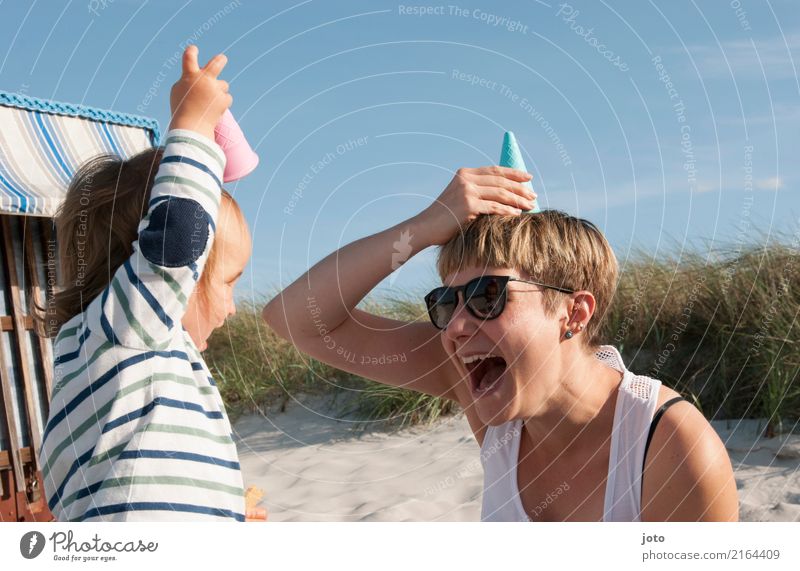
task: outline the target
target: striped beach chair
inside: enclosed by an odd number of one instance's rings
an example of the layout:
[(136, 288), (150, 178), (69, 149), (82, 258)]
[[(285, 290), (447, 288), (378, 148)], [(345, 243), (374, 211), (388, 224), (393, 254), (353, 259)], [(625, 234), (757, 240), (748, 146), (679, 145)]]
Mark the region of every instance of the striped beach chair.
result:
[(44, 308), (57, 280), (57, 250), (52, 221), (64, 197), (72, 176), (85, 161), (100, 154), (114, 154), (125, 158), (158, 144), (160, 135), (157, 121), (148, 118), (35, 98), (0, 90), (0, 282), (0, 521), (46, 521), (52, 519), (44, 500), (38, 457), (43, 427), (48, 415), (48, 405), (52, 382), (52, 349), (50, 340), (36, 336), (29, 310), (32, 301)]

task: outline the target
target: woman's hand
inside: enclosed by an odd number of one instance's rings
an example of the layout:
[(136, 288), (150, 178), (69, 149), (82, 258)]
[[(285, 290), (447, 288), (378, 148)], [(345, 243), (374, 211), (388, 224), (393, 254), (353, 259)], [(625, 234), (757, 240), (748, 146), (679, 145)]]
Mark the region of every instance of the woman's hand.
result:
[(228, 61), (224, 54), (215, 55), (202, 69), (198, 63), (198, 48), (192, 44), (184, 50), (181, 77), (172, 87), (170, 98), (172, 117), (169, 129), (188, 129), (199, 133), (209, 138), (214, 139), (214, 129), (232, 102), (232, 96), (228, 93), (229, 87), (227, 82), (217, 78)]
[(452, 236), (480, 214), (520, 215), (521, 211), (533, 209), (536, 195), (524, 183), (533, 178), (526, 172), (501, 166), (489, 166), (478, 168), (463, 168), (458, 170), (455, 176), (436, 201), (415, 217), (416, 228), (423, 233), (425, 241), (431, 245), (442, 245), (449, 241)]

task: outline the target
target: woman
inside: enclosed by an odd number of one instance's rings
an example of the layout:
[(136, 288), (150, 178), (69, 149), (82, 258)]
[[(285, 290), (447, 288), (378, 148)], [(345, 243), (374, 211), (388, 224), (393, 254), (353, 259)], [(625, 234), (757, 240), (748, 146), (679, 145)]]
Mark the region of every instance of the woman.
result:
[[(484, 474), (482, 521), (736, 521), (738, 504), (731, 464), (722, 442), (700, 412), (658, 381), (627, 372), (615, 347), (598, 343), (602, 320), (610, 304), (617, 280), (617, 262), (606, 240), (592, 224), (556, 211), (520, 214), (533, 207), (534, 194), (525, 187), (530, 174), (502, 167), (460, 169), (440, 197), (423, 212), (389, 229), (347, 245), (324, 259), (268, 303), (262, 314), (269, 325), (308, 355), (345, 371), (384, 383), (454, 400), (462, 407), (481, 449)], [(430, 246), (441, 245), (438, 266), (444, 285), (425, 296), (431, 322), (404, 323), (355, 309), (358, 303), (396, 267), (395, 242), (410, 236), (411, 256)], [(400, 359), (370, 359), (385, 354), (401, 355)]]

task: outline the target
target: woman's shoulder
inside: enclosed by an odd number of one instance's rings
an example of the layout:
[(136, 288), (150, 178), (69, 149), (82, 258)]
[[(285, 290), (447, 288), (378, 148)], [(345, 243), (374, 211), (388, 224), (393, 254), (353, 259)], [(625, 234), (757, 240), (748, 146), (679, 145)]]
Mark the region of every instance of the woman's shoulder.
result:
[[(674, 403), (667, 408), (662, 415), (653, 436), (652, 447), (660, 444), (664, 446), (681, 447), (689, 444), (696, 446), (702, 436), (715, 437), (719, 440), (713, 428), (700, 410), (686, 398)], [(683, 397), (676, 391), (660, 383), (658, 396), (656, 400), (656, 410), (670, 400), (676, 397)]]
[[(665, 403), (670, 400), (674, 398), (679, 397), (683, 398), (683, 395), (682, 395), (673, 389), (663, 384), (659, 384), (659, 389), (658, 396), (656, 402), (656, 408), (661, 407)], [(669, 407), (671, 408), (679, 404), (683, 404), (685, 401), (679, 401)], [(685, 402), (691, 404), (687, 399)]]
[[(683, 400), (673, 404), (662, 414), (649, 446), (644, 470), (647, 475), (644, 479), (642, 509), (643, 521), (681, 521), (718, 520), (735, 518), (738, 511), (735, 482), (729, 457), (723, 442), (700, 410), (689, 401)], [(656, 405), (658, 407), (680, 394), (661, 384)]]

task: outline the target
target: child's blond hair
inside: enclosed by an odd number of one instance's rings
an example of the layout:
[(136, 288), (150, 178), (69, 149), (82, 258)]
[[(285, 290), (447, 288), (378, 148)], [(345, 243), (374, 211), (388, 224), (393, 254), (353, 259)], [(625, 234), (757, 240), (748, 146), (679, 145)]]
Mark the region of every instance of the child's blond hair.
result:
[[(55, 219), (59, 264), (58, 278), (59, 286), (51, 303), (45, 308), (35, 307), (33, 312), (39, 333), (47, 337), (55, 337), (62, 325), (85, 310), (91, 301), (107, 287), (116, 271), (133, 253), (132, 245), (137, 238), (139, 225), (148, 208), (152, 186), (164, 151), (163, 147), (153, 147), (124, 160), (115, 155), (104, 155), (93, 158), (80, 167), (73, 178)], [(200, 279), (201, 295), (206, 291), (219, 263), (215, 239)], [(242, 224), (244, 217), (236, 201), (223, 188), (221, 201), (230, 205), (235, 218)]]

